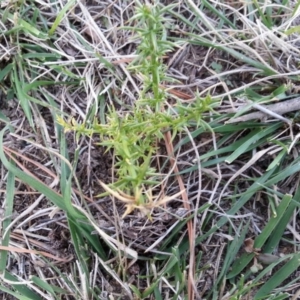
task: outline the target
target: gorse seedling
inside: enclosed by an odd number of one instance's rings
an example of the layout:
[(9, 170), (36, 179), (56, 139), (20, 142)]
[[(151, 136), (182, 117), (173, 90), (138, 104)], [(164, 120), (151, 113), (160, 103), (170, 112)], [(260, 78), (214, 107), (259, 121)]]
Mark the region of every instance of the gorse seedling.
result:
[(100, 124), (96, 119), (88, 129), (85, 123), (79, 124), (73, 119), (66, 123), (61, 117), (58, 121), (66, 130), (71, 130), (77, 132), (77, 139), (82, 134), (90, 136), (93, 134), (100, 135), (101, 139), (100, 145), (105, 147), (109, 150), (113, 150), (115, 157), (115, 167), (117, 171), (118, 180), (109, 186), (102, 184), (103, 188), (109, 193), (125, 203), (127, 207), (124, 216), (131, 213), (136, 207), (149, 216), (152, 209), (174, 198), (174, 196), (158, 199), (152, 195), (152, 188), (160, 183), (163, 175), (158, 173), (153, 164), (153, 158), (157, 150), (157, 142), (164, 137), (164, 133), (168, 130), (172, 131), (174, 136), (192, 121), (197, 124), (201, 123), (201, 117), (202, 113), (211, 109), (211, 99), (208, 95), (205, 99), (197, 98), (193, 104), (185, 105), (179, 103), (175, 107), (166, 109), (167, 94), (161, 84), (171, 80), (166, 75), (166, 67), (163, 63), (164, 56), (178, 45), (167, 40), (165, 20), (163, 15), (169, 6), (162, 9), (159, 5), (153, 6), (143, 5), (137, 2), (137, 13), (130, 21), (139, 20), (135, 27), (126, 27), (138, 34), (133, 39), (139, 39), (138, 56), (131, 64), (128, 69), (137, 73), (143, 80), (143, 88), (131, 111), (126, 111), (121, 114), (109, 106), (105, 124)]
[[(166, 25), (165, 27), (166, 20), (163, 16), (165, 10), (169, 9), (173, 6), (169, 6), (162, 9), (159, 5), (154, 6), (142, 5), (140, 2), (136, 1), (138, 7), (135, 15), (131, 20), (139, 20), (135, 27), (127, 27), (131, 30), (137, 31), (138, 35), (136, 37), (141, 40), (141, 42), (137, 49), (139, 54), (137, 58), (129, 68), (141, 74), (144, 81), (144, 88), (141, 94), (141, 97), (138, 102), (138, 105), (144, 104), (149, 105), (157, 111), (159, 111), (161, 105), (165, 100), (165, 92), (159, 85), (164, 81), (168, 81), (171, 79), (166, 76), (166, 67), (163, 63), (163, 58), (166, 53), (173, 50), (176, 45), (168, 41), (167, 38)], [(146, 92), (150, 92), (148, 96)]]

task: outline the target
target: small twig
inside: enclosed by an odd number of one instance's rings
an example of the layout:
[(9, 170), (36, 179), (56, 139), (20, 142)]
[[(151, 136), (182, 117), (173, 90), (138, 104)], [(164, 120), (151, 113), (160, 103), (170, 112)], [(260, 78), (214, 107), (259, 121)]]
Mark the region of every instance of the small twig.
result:
[[(234, 123), (252, 120), (255, 119), (261, 119), (267, 116), (267, 115), (271, 115), (274, 117), (280, 119), (286, 122), (288, 121), (288, 124), (290, 124), (290, 121), (284, 118), (283, 120), (281, 116), (282, 114), (287, 113), (292, 111), (296, 111), (300, 109), (300, 97), (298, 97), (291, 100), (290, 100), (269, 105), (262, 105), (254, 104), (253, 107), (262, 111), (258, 112), (255, 112), (232, 119), (229, 120), (224, 123)], [(244, 107), (239, 108), (240, 109)]]
[(270, 110), (266, 107), (262, 105), (253, 103), (252, 101), (247, 101), (248, 103), (252, 103), (253, 108), (254, 108), (266, 114), (275, 118), (283, 121), (289, 124), (289, 125), (293, 123), (289, 120), (290, 119), (285, 118), (279, 114)]

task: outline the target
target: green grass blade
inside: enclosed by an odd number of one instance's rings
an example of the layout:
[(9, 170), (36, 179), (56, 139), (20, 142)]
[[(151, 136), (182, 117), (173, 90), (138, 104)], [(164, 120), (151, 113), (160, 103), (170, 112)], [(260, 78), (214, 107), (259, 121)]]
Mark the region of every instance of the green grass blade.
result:
[(268, 171), (273, 168), (279, 165), (282, 160), (284, 159), (287, 152), (286, 148), (285, 150), (284, 148), (274, 159), (270, 165), (268, 166), (267, 171)]
[(214, 48), (225, 51), (237, 59), (251, 66), (258, 68), (259, 70), (263, 71), (264, 75), (269, 76), (277, 74), (277, 73), (274, 69), (263, 64), (258, 61), (255, 60), (231, 48), (223, 46), (220, 44), (215, 43), (215, 44), (208, 40), (195, 34), (189, 33), (189, 35), (191, 38), (190, 44), (205, 46), (210, 48)]
[(295, 271), (299, 268), (300, 264), (300, 253), (298, 253), (293, 256), (291, 260), (290, 260), (280, 269), (268, 280), (267, 280), (254, 296), (254, 300), (257, 300), (267, 296), (271, 291), (277, 287), (287, 278)]
[[(240, 139), (229, 145), (222, 148), (218, 147), (218, 150), (211, 150), (204, 154), (200, 156), (201, 163), (202, 167), (207, 167), (223, 162), (227, 159), (236, 157), (237, 155), (241, 155), (250, 151), (256, 148), (265, 143), (264, 137), (260, 139), (255, 142), (255, 135), (257, 138), (257, 134), (262, 131), (261, 127), (255, 130), (254, 130), (244, 137)], [(179, 174), (183, 174), (192, 172), (198, 169), (198, 165), (196, 165), (185, 169), (179, 172)], [(217, 159), (209, 160), (206, 159), (218, 155), (227, 153), (232, 152), (229, 157), (222, 156)], [(188, 139), (184, 139), (176, 145), (176, 149), (188, 142)], [(252, 144), (248, 143), (249, 139), (252, 139), (253, 143)], [(163, 165), (167, 165), (166, 161)], [(217, 132), (224, 132), (219, 130)], [(244, 145), (247, 143), (247, 147)], [(253, 125), (248, 125), (251, 127)], [(214, 130), (217, 130), (215, 127)]]
[[(254, 248), (261, 248), (269, 237), (278, 224), (287, 208), (290, 205), (292, 197), (289, 195), (285, 195), (287, 196), (284, 196), (280, 204), (277, 209), (277, 217), (271, 219), (267, 224), (261, 233), (255, 240)], [(254, 257), (254, 254), (252, 254), (244, 253), (234, 264), (232, 268), (232, 270), (227, 276), (228, 279), (232, 278), (238, 275), (250, 262)]]
[[(11, 172), (18, 178), (22, 180), (22, 182), (26, 183), (30, 186), (43, 194), (52, 202), (58, 207), (68, 213), (68, 207), (64, 198), (60, 195), (41, 182), (37, 180), (13, 165), (7, 160), (4, 152), (2, 147), (4, 134), (7, 130), (8, 127), (6, 127), (0, 131), (0, 159), (3, 164), (7, 170)], [(102, 248), (98, 238), (96, 235), (90, 235), (93, 229), (88, 223), (88, 219), (79, 212), (75, 211), (73, 207), (69, 217), (71, 216), (73, 220), (72, 222), (80, 228), (83, 235), (95, 248), (95, 249), (101, 257), (105, 257), (105, 253)]]
[(56, 296), (58, 294), (66, 294), (67, 292), (67, 291), (59, 287), (54, 286), (50, 284), (49, 284), (40, 278), (36, 276), (32, 276), (31, 279), (34, 283), (42, 289), (50, 293), (54, 296)]
[(298, 187), (298, 189), (294, 197), (294, 201), (291, 201), (289, 205), (280, 220), (277, 226), (274, 230), (272, 235), (270, 237), (266, 243), (263, 248), (263, 252), (266, 253), (272, 253), (277, 245), (278, 245), (282, 237), (287, 225), (290, 221), (294, 211), (297, 207), (298, 202), (299, 204), (300, 198), (300, 187)]
[(23, 86), (21, 86), (21, 82), (19, 79), (19, 73), (22, 74), (23, 72), (20, 68), (18, 71), (15, 65), (14, 66), (14, 70), (13, 74), (15, 86), (16, 93), (21, 106), (31, 127), (34, 128), (33, 118), (32, 117), (30, 103), (26, 94), (24, 93)]
[[(6, 279), (12, 282), (14, 282), (17, 284), (10, 283), (19, 294), (18, 299), (22, 299), (39, 300), (43, 300), (42, 297), (35, 292), (30, 289), (24, 284), (20, 284), (20, 281), (13, 275), (6, 271), (5, 272), (5, 279)], [(3, 289), (3, 287), (0, 288)], [(22, 298), (23, 297), (25, 298)]]
[(239, 236), (238, 233), (230, 244), (227, 251), (221, 271), (219, 273), (217, 283), (218, 285), (223, 280), (223, 276), (228, 272), (229, 268), (234, 261), (236, 260), (236, 256), (239, 250), (243, 244), (247, 234), (250, 222), (250, 220), (249, 220), (246, 225), (243, 229)]
[(255, 240), (254, 247), (257, 248), (261, 248), (269, 237), (280, 221), (286, 210), (290, 204), (292, 199), (292, 195), (285, 195), (281, 201), (279, 205), (276, 210), (277, 214), (277, 216), (271, 218), (260, 234)]
[(271, 23), (265, 14), (262, 10), (260, 6), (260, 4), (257, 0), (253, 0), (253, 3), (257, 10), (260, 18), (265, 26), (269, 28), (270, 29), (272, 28), (272, 24)]
[(77, 226), (75, 225), (76, 223), (72, 221), (72, 218), (68, 218), (68, 223), (71, 235), (72, 240), (75, 250), (75, 251), (80, 262), (81, 268), (84, 269), (85, 274), (88, 274), (88, 269), (86, 263), (86, 262), (88, 258), (87, 253), (85, 253), (84, 248), (85, 243), (84, 242), (82, 232), (79, 231)]
[(231, 163), (236, 159), (242, 154), (246, 152), (250, 145), (261, 139), (265, 138), (270, 134), (276, 131), (281, 125), (281, 123), (277, 123), (262, 130), (259, 130), (255, 135), (250, 138), (242, 145), (237, 149), (225, 160), (227, 163)]
[(52, 36), (64, 17), (67, 15), (67, 11), (71, 9), (76, 2), (76, 0), (71, 0), (67, 2), (67, 3), (61, 10), (58, 14), (49, 31), (49, 35)]
[(142, 294), (143, 299), (144, 298), (149, 296), (154, 290), (161, 281), (161, 277), (165, 275), (163, 274), (170, 272), (173, 267), (180, 261), (179, 256), (178, 258), (179, 253), (177, 248), (173, 247), (172, 250), (172, 254), (173, 254), (169, 259), (161, 271), (157, 279), (152, 285), (147, 288), (146, 289)]
[(13, 69), (14, 63), (9, 63), (11, 64), (7, 64), (0, 72), (0, 82), (2, 82), (2, 81), (10, 72)]
[[(12, 219), (13, 209), (14, 200), (15, 184), (15, 177), (13, 173), (12, 172), (8, 172), (7, 184), (6, 189), (6, 195), (4, 213), (3, 217), (4, 217), (2, 224), (2, 235), (6, 232), (5, 236), (2, 236), (2, 246), (9, 246), (10, 236), (10, 230), (6, 230), (10, 224)], [(0, 253), (0, 272), (2, 275), (5, 270), (7, 264), (8, 252), (4, 250), (1, 250)]]
[(24, 300), (33, 300), (42, 299), (40, 298), (30, 298), (12, 291), (6, 287), (0, 285), (0, 290), (5, 293), (7, 294), (5, 295), (10, 295), (16, 298), (13, 299)]
[(11, 33), (19, 31), (23, 31), (26, 35), (32, 34), (34, 36), (44, 40), (48, 38), (48, 34), (46, 34), (41, 31), (35, 26), (32, 25), (24, 20), (20, 18), (16, 18), (14, 14), (9, 13), (8, 12), (7, 17), (12, 23), (13, 24), (17, 24), (12, 30), (6, 31), (6, 35), (10, 35)]
[[(246, 204), (248, 200), (252, 198), (255, 193), (260, 190), (269, 177), (271, 177), (275, 170), (276, 169), (273, 169), (268, 172), (267, 172), (262, 176), (254, 181), (254, 183), (248, 188), (247, 193), (244, 193), (235, 203), (231, 209), (226, 212), (228, 216), (234, 215)], [(199, 244), (204, 240), (223, 226), (229, 221), (228, 217), (223, 217), (217, 222), (218, 223), (211, 228), (208, 231), (195, 239), (195, 245)], [(185, 252), (189, 247), (189, 243), (186, 237), (181, 244), (179, 248), (179, 250), (181, 254)], [(164, 252), (171, 252), (171, 249), (169, 249)]]
[(225, 17), (224, 12), (222, 11), (217, 10), (214, 6), (209, 3), (210, 2), (206, 0), (202, 0), (203, 4), (210, 10), (215, 14), (219, 17), (218, 18), (222, 20), (227, 24), (234, 29), (236, 29), (236, 27), (229, 19)]
[(233, 278), (240, 274), (249, 264), (251, 262), (255, 255), (252, 253), (243, 253), (240, 258), (238, 258), (235, 262), (232, 267), (232, 270), (227, 274), (226, 278), (229, 279)]
[(22, 171), (7, 160), (5, 154), (1, 145), (3, 145), (3, 139), (4, 135), (8, 128), (7, 125), (0, 133), (0, 157), (1, 161), (7, 170), (11, 172), (17, 177), (22, 180), (22, 181), (38, 191), (42, 192), (45, 196), (53, 201), (54, 204), (66, 212), (66, 208), (63, 197), (58, 194), (52, 190), (46, 185), (39, 181), (35, 179), (26, 173)]
[(295, 173), (300, 171), (300, 166), (299, 159), (297, 159), (292, 163), (294, 164), (290, 165), (285, 169), (279, 172), (278, 175), (275, 176), (266, 182), (267, 187), (268, 186), (272, 186), (270, 185), (276, 184), (282, 180), (283, 180), (288, 177)]
[(275, 296), (272, 295), (269, 299), (270, 300), (280, 300), (289, 299), (290, 295), (291, 294), (285, 293), (283, 294), (282, 294)]

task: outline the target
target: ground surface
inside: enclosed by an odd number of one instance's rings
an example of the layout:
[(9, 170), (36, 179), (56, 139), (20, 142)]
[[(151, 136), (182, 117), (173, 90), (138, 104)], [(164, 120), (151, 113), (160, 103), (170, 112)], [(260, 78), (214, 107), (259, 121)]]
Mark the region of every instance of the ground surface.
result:
[[(0, 186), (2, 210), (1, 297), (7, 299), (296, 299), (299, 288), (299, 175), (299, 76), (298, 5), (292, 1), (279, 2), (181, 1), (170, 7), (173, 1), (159, 1), (153, 6), (149, 3), (140, 3), (153, 16), (159, 12), (162, 31), (152, 29), (152, 38), (132, 29), (148, 28), (143, 14), (133, 19), (138, 13), (138, 2), (114, 1), (27, 2), (1, 1), (0, 97), (1, 117), (0, 153), (1, 167)], [(112, 107), (116, 111), (119, 133), (130, 117), (138, 113), (147, 128), (134, 143), (142, 148), (156, 124), (149, 121), (152, 115), (168, 112), (171, 121), (151, 134), (153, 151), (149, 164), (156, 172), (139, 186), (146, 199), (156, 199), (147, 206), (134, 201), (134, 209), (123, 216), (136, 193), (123, 183), (133, 181), (132, 173), (122, 177), (119, 171), (126, 162), (114, 147), (106, 148), (107, 143), (120, 138), (105, 133), (110, 124)], [(155, 38), (158, 48), (167, 41), (171, 46), (156, 59), (161, 63), (156, 69), (167, 77), (160, 81), (159, 91), (164, 95), (156, 111), (150, 100), (155, 97), (155, 84), (145, 91), (147, 80), (154, 81), (155, 76), (138, 67), (139, 59)], [(259, 116), (234, 122), (235, 118), (261, 110), (253, 104), (273, 105), (283, 101), (287, 109), (284, 114), (269, 106), (263, 118)], [(145, 156), (135, 156), (129, 151), (138, 166), (144, 166)], [(134, 109), (142, 101), (148, 103), (139, 110)], [(106, 186), (116, 182), (111, 193)], [(141, 61), (151, 61), (151, 53)]]

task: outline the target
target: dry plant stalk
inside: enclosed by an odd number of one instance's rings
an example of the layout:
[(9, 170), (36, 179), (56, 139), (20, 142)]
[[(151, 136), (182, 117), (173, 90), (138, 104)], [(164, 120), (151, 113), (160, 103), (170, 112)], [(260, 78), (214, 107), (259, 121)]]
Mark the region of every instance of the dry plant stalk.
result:
[[(298, 97), (291, 100), (280, 102), (275, 104), (267, 105), (260, 105), (263, 107), (267, 110), (275, 113), (281, 115), (290, 112), (300, 110), (300, 97)], [(268, 114), (260, 111), (261, 112), (255, 112), (244, 115), (240, 117), (234, 118), (227, 121), (224, 123), (234, 123), (252, 120), (255, 119), (261, 119), (267, 116), (268, 116)], [(225, 112), (233, 112), (233, 110), (229, 110)], [(240, 107), (243, 108), (243, 106)]]
[(0, 245), (0, 250), (3, 250), (12, 252), (25, 253), (42, 255), (46, 257), (50, 258), (63, 263), (66, 263), (72, 260), (73, 258), (72, 254), (70, 257), (66, 258), (61, 258), (53, 255), (44, 251), (39, 251), (27, 249), (21, 249), (16, 247), (4, 246)]
[[(190, 251), (189, 269), (188, 282), (188, 294), (189, 300), (193, 300), (195, 295), (195, 289), (194, 291), (195, 283), (194, 285), (195, 265), (194, 244), (195, 238), (193, 230), (193, 221), (191, 218), (187, 223)], [(170, 158), (171, 167), (174, 168), (174, 172), (177, 174), (180, 172), (177, 166), (176, 161), (173, 155), (174, 151), (172, 141), (170, 130), (164, 134), (165, 143), (168, 154)], [(190, 214), (191, 209), (184, 183), (180, 175), (176, 175), (177, 180), (181, 191), (182, 191), (182, 196), (184, 207), (188, 213), (187, 218)]]
[(181, 191), (169, 197), (169, 196), (161, 198), (156, 201), (153, 201), (151, 194), (151, 190), (150, 190), (147, 201), (146, 203), (140, 204), (138, 203), (139, 199), (139, 195), (135, 195), (135, 197), (126, 194), (120, 190), (116, 191), (115, 191), (105, 184), (99, 180), (98, 180), (100, 184), (104, 189), (106, 191), (119, 200), (125, 203), (126, 209), (122, 217), (122, 218), (126, 217), (129, 214), (136, 209), (140, 210), (144, 215), (149, 217), (150, 221), (151, 219), (151, 210), (156, 207), (159, 207), (176, 198), (182, 194), (183, 194), (183, 191)]

